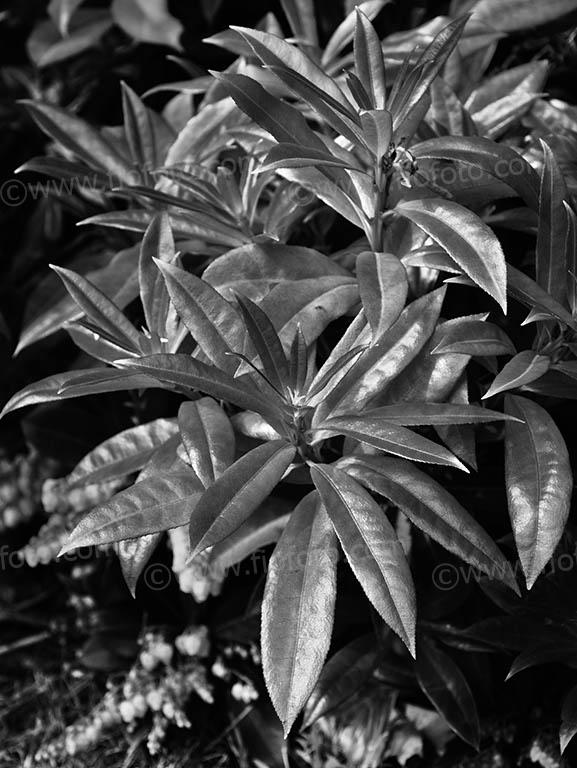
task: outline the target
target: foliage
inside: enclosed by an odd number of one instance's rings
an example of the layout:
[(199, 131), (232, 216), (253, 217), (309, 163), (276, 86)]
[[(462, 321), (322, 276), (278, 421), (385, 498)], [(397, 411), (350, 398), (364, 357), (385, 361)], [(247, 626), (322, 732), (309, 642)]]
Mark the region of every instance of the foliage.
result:
[[(575, 399), (577, 371), (577, 222), (574, 206), (575, 176), (567, 172), (566, 157), (577, 136), (575, 107), (543, 98), (548, 62), (532, 61), (495, 73), (490, 62), (504, 33), (544, 23), (573, 9), (574, 3), (550, 3), (545, 13), (528, 2), (509, 3), (481, 0), (469, 14), (434, 18), (408, 32), (393, 32), (382, 40), (376, 26), (385, 2), (369, 0), (353, 8), (327, 40), (319, 32), (312, 2), (283, 0), (290, 36), (270, 13), (256, 29), (234, 26), (208, 40), (237, 58), (226, 68), (166, 86), (177, 93), (158, 114), (126, 84), (122, 84), (122, 125), (102, 128), (48, 101), (27, 100), (26, 110), (51, 141), (47, 155), (29, 159), (19, 170), (43, 174), (73, 190), (81, 224), (113, 230), (123, 249), (52, 267), (63, 287), (51, 302), (38, 301), (56, 284), (54, 275), (39, 285), (16, 347), (17, 354), (65, 329), (81, 352), (78, 364), (34, 382), (12, 395), (3, 412), (76, 398), (130, 392), (136, 406), (130, 423), (91, 449), (66, 477), (67, 488), (101, 485), (123, 489), (90, 510), (75, 524), (60, 553), (114, 544), (131, 594), (168, 531), (181, 588), (201, 599), (218, 592), (225, 572), (270, 547), (265, 580), (252, 598), (261, 615), (262, 668), (268, 693), (287, 736), (303, 711), (306, 729), (355, 693), (360, 680), (380, 675), (396, 691), (404, 685), (430, 703), (462, 741), (479, 748), (481, 729), (474, 687), (452, 650), (490, 645), (483, 622), (494, 621), (493, 632), (507, 634), (509, 617), (474, 617), (469, 628), (444, 623), (443, 610), (427, 607), (431, 580), (444, 591), (447, 569), (522, 615), (569, 530), (573, 477), (571, 453), (556, 415), (559, 402)], [(338, 624), (341, 594), (355, 589), (374, 627), (370, 641), (343, 643)], [(520, 651), (512, 674), (552, 657), (541, 646), (559, 651), (557, 634), (526, 648), (503, 641), (501, 649)], [(498, 477), (499, 489), (493, 514), (481, 516), (464, 503)], [(577, 731), (574, 688), (562, 706), (561, 749)], [(77, 4), (50, 4), (63, 37)], [(210, 571), (201, 585), (184, 587), (186, 567), (201, 564)], [(415, 731), (387, 694), (396, 727)], [(177, 28), (163, 22), (161, 42), (176, 44)], [(161, 412), (153, 410), (150, 389), (164, 392)], [(563, 138), (550, 136), (562, 115)]]

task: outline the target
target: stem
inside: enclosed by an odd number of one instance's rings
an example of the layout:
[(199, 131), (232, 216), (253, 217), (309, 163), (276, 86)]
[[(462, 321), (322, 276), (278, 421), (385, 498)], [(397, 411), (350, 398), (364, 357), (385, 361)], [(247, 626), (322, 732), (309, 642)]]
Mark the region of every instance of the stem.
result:
[(391, 178), (389, 173), (384, 172), (380, 162), (375, 166), (374, 177), (375, 196), (374, 205), (374, 213), (370, 243), (371, 249), (375, 252), (382, 252), (383, 248), (383, 236), (384, 232), (383, 219), (383, 212), (386, 207)]

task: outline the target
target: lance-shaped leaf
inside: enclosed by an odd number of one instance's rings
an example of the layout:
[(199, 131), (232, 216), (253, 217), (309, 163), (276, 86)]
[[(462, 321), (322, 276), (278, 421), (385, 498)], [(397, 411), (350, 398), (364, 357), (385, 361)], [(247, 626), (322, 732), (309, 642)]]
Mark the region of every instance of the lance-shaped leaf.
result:
[(442, 288), (420, 298), (408, 305), (393, 326), (356, 360), (316, 411), (313, 420), (313, 426), (335, 410), (344, 411), (349, 408), (359, 410), (377, 394), (381, 395), (386, 388), (411, 362), (418, 354), (432, 334), (438, 320), (446, 289)]
[(446, 549), (491, 578), (502, 581), (518, 592), (510, 564), (483, 528), (444, 487), (409, 462), (386, 457), (367, 457), (348, 457), (338, 462), (341, 468), (374, 493), (381, 495), (401, 510), (410, 521)]
[(380, 110), (366, 110), (361, 113), (361, 122), (363, 129), (363, 134), (367, 145), (375, 157), (378, 163), (382, 162), (384, 157), (388, 155), (391, 149), (391, 144), (393, 131), (392, 126), (392, 114), (387, 110), (382, 109)]
[(113, 302), (88, 280), (75, 272), (64, 268), (51, 265), (52, 269), (59, 275), (71, 296), (89, 319), (105, 334), (128, 351), (138, 353), (141, 345), (141, 335)]
[[(336, 29), (329, 40), (322, 56), (322, 64), (325, 66), (333, 61), (346, 46), (353, 41), (356, 25), (356, 7)], [(371, 22), (378, 15), (380, 11), (386, 4), (388, 0), (365, 0), (365, 2), (359, 3), (357, 7)]]
[(262, 627), (261, 642), (264, 678), (272, 701), (287, 735), (297, 716), (309, 697), (321, 672), (331, 641), (336, 593), (336, 569), (338, 557), (338, 545), (333, 527), (325, 509), (319, 503), (318, 495), (314, 490), (302, 500), (294, 510), (269, 562), (262, 609)]
[(259, 167), (259, 172), (269, 171), (290, 168), (314, 167), (327, 166), (359, 171), (364, 172), (352, 155), (350, 163), (325, 151), (294, 144), (286, 144), (282, 143), (275, 146), (271, 149)]
[(434, 425), (467, 424), (475, 424), (501, 420), (510, 420), (510, 416), (483, 407), (466, 404), (440, 403), (426, 402), (418, 403), (409, 402), (400, 404), (389, 405), (367, 410), (362, 415), (350, 414), (342, 414), (318, 425), (318, 429), (331, 428), (352, 419), (360, 426), (365, 423), (367, 426), (380, 422), (405, 426)]
[(205, 488), (210, 486), (233, 462), (235, 453), (235, 438), (233, 429), (229, 419), (221, 407), (211, 398), (204, 398), (191, 402), (185, 402), (180, 407), (178, 415), (178, 424), (183, 444), (191, 466)]
[(203, 363), (185, 354), (159, 354), (133, 359), (116, 361), (117, 366), (144, 373), (148, 382), (155, 380), (161, 384), (188, 390), (198, 390), (219, 400), (224, 400), (246, 410), (256, 411), (275, 426), (283, 415), (274, 405), (269, 403), (256, 392), (255, 388), (229, 375), (215, 367)]
[(242, 322), (237, 310), (206, 282), (176, 266), (157, 260), (156, 264), (164, 277), (170, 298), (184, 324), (207, 357), (220, 368), (229, 373), (233, 373), (238, 364), (230, 356), (230, 352), (241, 348)]
[(574, 687), (565, 698), (563, 702), (561, 714), (560, 743), (560, 749), (562, 755), (569, 743), (573, 738), (577, 732), (577, 687)]
[(190, 520), (190, 538), (192, 557), (199, 552), (221, 541), (240, 527), (269, 495), (281, 479), (296, 454), (296, 448), (282, 439), (259, 446), (246, 454), (231, 466), (205, 491)]
[(91, 484), (121, 478), (143, 468), (153, 456), (157, 448), (178, 432), (178, 426), (174, 420), (164, 419), (157, 419), (151, 422), (132, 427), (117, 434), (100, 444), (83, 458), (68, 477), (69, 485)]
[(565, 246), (568, 226), (567, 215), (563, 202), (568, 198), (568, 191), (561, 171), (551, 149), (545, 142), (541, 141), (544, 156), (539, 199), (539, 221), (536, 250), (536, 282), (558, 302), (563, 304), (566, 300), (567, 265), (565, 258)]
[(268, 380), (279, 393), (285, 393), (289, 380), (289, 371), (288, 362), (283, 351), (283, 347), (275, 328), (268, 316), (262, 309), (249, 299), (238, 295), (237, 300), (249, 336), (259, 357), (265, 374)]
[(116, 185), (118, 181), (130, 184), (134, 179), (133, 169), (128, 160), (121, 156), (111, 144), (93, 127), (80, 118), (61, 108), (39, 102), (25, 101), (24, 103), (34, 119), (43, 131), (59, 144), (92, 167), (106, 171), (110, 175), (111, 181), (110, 186)]
[(567, 294), (569, 306), (573, 315), (577, 314), (577, 217), (571, 207), (564, 202), (567, 216), (567, 236), (565, 246), (565, 260), (567, 268)]
[(416, 667), (417, 679), (422, 689), (431, 702), (452, 729), (465, 741), (478, 749), (480, 737), (480, 728), (478, 714), (474, 698), (467, 682), (461, 671), (448, 655), (443, 652), (431, 641), (424, 637), (419, 637)]
[(481, 169), (496, 179), (509, 185), (533, 211), (538, 209), (539, 193), (539, 176), (523, 156), (513, 149), (483, 137), (469, 136), (442, 136), (413, 145), (410, 151), (417, 160), (446, 160)]
[(557, 301), (534, 281), (526, 275), (510, 265), (507, 265), (507, 276), (508, 292), (517, 300), (532, 309), (548, 313), (552, 317), (557, 319), (564, 324), (576, 329), (577, 325), (574, 321), (571, 315), (564, 306)]
[(293, 505), (283, 499), (271, 496), (235, 531), (211, 549), (210, 556), (210, 562), (216, 568), (224, 571), (240, 562), (253, 553), (277, 542), (286, 526), (293, 510)]
[(573, 482), (572, 471), (566, 444), (559, 430), (547, 412), (533, 401), (518, 396), (506, 396), (506, 412), (520, 419), (525, 423), (507, 422), (505, 434), (505, 465), (507, 494), (510, 518), (521, 563), (529, 589), (535, 581), (551, 557), (563, 533), (569, 512)]
[(392, 254), (366, 251), (357, 256), (356, 270), (361, 298), (367, 319), (370, 325), (375, 342), (385, 333), (398, 318), (404, 308), (408, 292), (408, 282), (405, 268), (398, 258)]
[(331, 465), (311, 465), (311, 475), (331, 520), (351, 568), (370, 601), (385, 621), (398, 635), (414, 656), (416, 611), (414, 586), (409, 566), (400, 543), (384, 512), (371, 497), (366, 490), (344, 472)]
[[(154, 379), (147, 376), (116, 371), (109, 368), (75, 370), (49, 376), (24, 388), (11, 397), (0, 414), (0, 418), (13, 411), (27, 406), (80, 396), (107, 392), (146, 388), (155, 385)], [(78, 382), (82, 382), (82, 389), (78, 391)]]
[(158, 162), (156, 151), (156, 143), (151, 113), (134, 91), (124, 82), (121, 83), (122, 91), (122, 100), (124, 124), (126, 136), (134, 166), (142, 172), (156, 168)]
[(85, 516), (72, 532), (60, 554), (64, 554), (79, 547), (107, 544), (158, 532), (184, 525), (189, 521), (191, 513), (202, 494), (202, 485), (192, 469), (184, 468), (187, 470), (157, 475), (146, 479), (115, 495), (110, 501), (95, 508)]
[(446, 329), (441, 335), (441, 339), (432, 351), (432, 354), (464, 354), (474, 356), (482, 356), (516, 354), (516, 350), (512, 342), (505, 332), (495, 324), (480, 320), (469, 320)]
[(456, 203), (438, 198), (421, 200), (405, 201), (398, 204), (395, 210), (421, 228), (434, 240), (445, 249), (454, 260), (472, 280), (496, 300), (506, 313), (506, 267), (504, 255), (500, 243), (490, 228), (475, 214)]
[(323, 716), (334, 710), (357, 693), (370, 677), (376, 665), (377, 659), (377, 649), (374, 635), (365, 635), (349, 643), (332, 656), (324, 667), (315, 688), (306, 705), (304, 727), (309, 726)]
[(140, 295), (146, 322), (148, 329), (162, 338), (168, 336), (167, 322), (170, 302), (164, 278), (154, 260), (169, 263), (174, 260), (175, 248), (169, 218), (165, 212), (153, 218), (143, 237), (140, 252), (138, 273), (139, 277)]
[(379, 417), (365, 416), (354, 417), (344, 415), (335, 417), (320, 423), (310, 436), (313, 444), (332, 436), (340, 434), (394, 455), (416, 461), (455, 467), (467, 472), (466, 468), (450, 451), (434, 442), (402, 426), (388, 423)]
[(299, 325), (295, 334), (291, 347), (288, 360), (289, 364), (289, 385), (292, 392), (300, 394), (304, 388), (307, 380), (309, 366), (307, 344), (301, 326)]
[(551, 363), (550, 357), (546, 356), (540, 355), (533, 351), (526, 350), (517, 354), (509, 361), (495, 378), (490, 387), (483, 397), (483, 400), (501, 392), (517, 388), (535, 381), (545, 374), (549, 370)]
[(231, 27), (236, 31), (248, 42), (257, 56), (266, 65), (276, 67), (286, 67), (295, 72), (307, 81), (309, 81), (321, 91), (325, 93), (347, 113), (354, 117), (355, 111), (333, 78), (329, 76), (310, 58), (297, 47), (276, 36), (253, 29), (241, 27)]
[(281, 5), (289, 23), (294, 36), (303, 43), (318, 47), (318, 34), (315, 15), (315, 5), (313, 0), (281, 0)]
[(554, 21), (575, 10), (575, 3), (571, 0), (552, 0), (547, 3), (534, 3), (529, 0), (510, 0), (506, 3), (502, 0), (481, 0), (474, 6), (475, 18), (487, 24), (493, 29), (501, 31), (517, 31), (539, 26)]
[(372, 98), (373, 107), (378, 110), (385, 109), (386, 101), (386, 84), (385, 67), (381, 42), (375, 29), (370, 21), (361, 10), (357, 9), (357, 15), (354, 42), (354, 54), (356, 74)]

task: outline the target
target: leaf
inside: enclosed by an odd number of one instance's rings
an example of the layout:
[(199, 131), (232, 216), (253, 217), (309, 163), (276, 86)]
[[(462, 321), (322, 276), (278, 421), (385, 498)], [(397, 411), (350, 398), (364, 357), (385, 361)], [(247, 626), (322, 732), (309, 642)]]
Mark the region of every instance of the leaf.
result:
[(295, 448), (282, 439), (258, 446), (240, 458), (231, 466), (205, 491), (190, 520), (190, 537), (192, 557), (199, 552), (223, 540), (241, 525), (269, 495), (280, 480), (295, 456)]
[(175, 421), (167, 419), (156, 419), (156, 420), (127, 429), (102, 442), (80, 461), (68, 477), (69, 485), (87, 485), (124, 477), (144, 467), (158, 448), (179, 431)]
[(271, 240), (265, 240), (234, 249), (214, 260), (203, 273), (203, 280), (215, 288), (228, 300), (234, 300), (237, 293), (241, 293), (255, 301), (262, 299), (278, 283), (332, 276), (350, 277), (349, 273), (326, 256), (313, 249), (277, 243)]
[(478, 750), (480, 738), (480, 727), (476, 704), (466, 679), (451, 658), (430, 641), (420, 636), (419, 641), (416, 668), (417, 679), (422, 689), (431, 702), (452, 729), (465, 741)]
[(202, 485), (192, 470), (159, 474), (144, 480), (117, 494), (108, 502), (98, 506), (88, 513), (74, 529), (59, 554), (61, 555), (80, 547), (102, 545), (150, 534), (185, 525), (190, 518), (191, 513), (202, 494)]
[(295, 46), (276, 36), (253, 29), (232, 26), (231, 28), (239, 33), (248, 42), (258, 58), (267, 66), (287, 68), (303, 78), (329, 97), (353, 117), (355, 113), (351, 105), (333, 78), (329, 76), (309, 57)]
[(333, 711), (352, 697), (369, 679), (375, 667), (377, 659), (377, 652), (374, 635), (365, 635), (347, 644), (333, 655), (325, 665), (314, 689), (306, 705), (303, 728), (307, 728), (322, 717)]
[(210, 561), (216, 569), (224, 571), (239, 563), (251, 554), (277, 542), (288, 522), (293, 506), (281, 498), (269, 497), (242, 525), (231, 534), (213, 547), (210, 553)]
[(381, 42), (370, 20), (363, 14), (361, 10), (357, 9), (357, 13), (354, 44), (354, 52), (356, 75), (370, 94), (372, 98), (373, 107), (378, 110), (384, 110), (386, 105), (386, 84), (385, 67)]
[(320, 674), (330, 645), (336, 596), (336, 570), (338, 558), (337, 540), (330, 520), (325, 510), (319, 503), (318, 494), (313, 491), (302, 500), (294, 510), (269, 562), (262, 608), (262, 627), (261, 642), (264, 678), (272, 701), (282, 723), (286, 735), (309, 697)]
[(97, 369), (79, 369), (49, 376), (25, 387), (10, 398), (0, 414), (0, 418), (17, 409), (28, 406), (79, 396), (77, 389), (78, 381), (83, 383), (83, 395), (130, 389), (136, 389), (145, 388), (153, 385), (154, 380), (144, 375), (135, 375), (124, 372), (112, 371), (108, 368)]
[(275, 426), (282, 415), (274, 405), (262, 400), (254, 388), (214, 367), (200, 362), (184, 354), (159, 354), (133, 359), (120, 360), (116, 362), (119, 367), (136, 370), (145, 375), (147, 382), (154, 381), (189, 390), (199, 390), (219, 400), (224, 400), (246, 410), (250, 410), (258, 412)]
[(178, 415), (178, 424), (183, 444), (191, 466), (205, 488), (209, 487), (234, 461), (235, 449), (235, 438), (232, 426), (223, 409), (211, 398), (203, 398), (192, 402), (185, 402), (180, 407)]
[(465, 466), (445, 448), (418, 434), (399, 425), (387, 423), (382, 418), (369, 416), (349, 417), (344, 415), (332, 418), (317, 425), (311, 436), (313, 444), (332, 436), (340, 434), (374, 447), (380, 450), (415, 461), (456, 467), (468, 473)]
[(130, 184), (134, 179), (134, 174), (129, 162), (117, 152), (113, 146), (101, 136), (99, 132), (83, 120), (61, 108), (35, 101), (23, 101), (39, 127), (55, 141), (92, 167), (106, 171), (109, 175), (111, 181), (110, 186), (117, 186), (119, 182)]
[(156, 143), (151, 113), (132, 89), (126, 83), (121, 82), (124, 125), (127, 140), (132, 160), (135, 167), (140, 170), (141, 174), (145, 174), (158, 166), (156, 151)]
[(259, 167), (259, 172), (270, 171), (287, 168), (315, 167), (326, 166), (337, 167), (364, 172), (351, 155), (351, 162), (347, 162), (327, 152), (294, 144), (276, 144), (269, 152)]
[(534, 27), (550, 22), (575, 10), (576, 6), (575, 0), (552, 0), (547, 3), (536, 4), (530, 0), (480, 0), (475, 6), (475, 19), (484, 21), (495, 30), (510, 32)]
[(393, 131), (392, 126), (392, 114), (388, 111), (383, 109), (381, 110), (368, 110), (361, 112), (361, 121), (364, 137), (368, 146), (374, 155), (378, 163), (383, 162), (383, 158), (388, 157), (391, 150), (391, 144)]
[(404, 308), (408, 293), (408, 284), (406, 270), (397, 257), (392, 254), (365, 251), (357, 256), (356, 270), (360, 293), (365, 313), (373, 334), (373, 340), (380, 338), (392, 325), (398, 318)]
[(237, 364), (230, 356), (230, 352), (240, 348), (242, 337), (242, 328), (241, 319), (235, 307), (228, 302), (213, 288), (206, 282), (172, 264), (156, 260), (156, 265), (164, 277), (169, 295), (182, 321), (209, 360), (226, 372), (231, 373), (237, 368)]
[(300, 394), (304, 389), (306, 384), (308, 373), (308, 353), (306, 340), (300, 326), (298, 326), (291, 347), (288, 360), (289, 364), (289, 384), (290, 390), (294, 393)]
[(279, 433), (258, 414), (250, 411), (244, 411), (239, 413), (232, 415), (230, 420), (235, 430), (242, 435), (261, 441), (277, 440), (281, 437)]
[(551, 362), (550, 357), (540, 355), (530, 350), (526, 350), (517, 354), (509, 361), (495, 378), (489, 389), (485, 394), (482, 399), (486, 399), (497, 394), (508, 390), (515, 389), (537, 380), (549, 370)]
[(370, 601), (385, 621), (403, 641), (414, 656), (416, 611), (414, 587), (410, 570), (401, 545), (383, 511), (372, 499), (365, 489), (341, 470), (332, 466), (317, 464), (310, 467), (312, 478), (335, 529), (350, 566)]
[(455, 203), (438, 198), (421, 200), (405, 201), (398, 204), (395, 209), (399, 214), (404, 216), (422, 229), (449, 253), (454, 260), (472, 280), (496, 300), (506, 314), (506, 267), (504, 255), (498, 240), (490, 228), (475, 214)]
[(533, 280), (526, 275), (510, 265), (507, 265), (507, 274), (508, 292), (516, 299), (530, 308), (545, 311), (562, 323), (571, 327), (577, 328), (571, 315), (566, 308), (554, 299)]
[(318, 45), (318, 35), (315, 16), (315, 5), (313, 0), (281, 0), (281, 4), (292, 30), (294, 36), (302, 42), (314, 46)]
[(518, 592), (512, 568), (494, 542), (479, 524), (442, 485), (407, 461), (385, 457), (357, 457), (351, 456), (340, 461), (339, 466), (346, 472), (372, 492), (377, 493), (399, 508), (412, 523), (450, 552), (491, 578), (500, 580)]
[(516, 192), (532, 210), (538, 210), (539, 192), (539, 176), (521, 154), (509, 147), (486, 138), (473, 136), (442, 136), (413, 145), (410, 150), (416, 160), (446, 160), (483, 170), (483, 171), (499, 181), (505, 183)]
[(179, 49), (180, 47), (179, 41), (183, 28), (180, 22), (169, 13), (166, 0), (155, 0), (154, 4), (146, 0), (113, 0), (111, 7), (111, 12), (115, 22), (119, 26), (131, 37), (136, 41), (168, 46)]
[(505, 332), (495, 324), (477, 320), (471, 320), (451, 327), (442, 336), (441, 340), (432, 351), (434, 355), (451, 353), (481, 356), (516, 354), (515, 347)]
[(361, 409), (377, 394), (382, 395), (388, 386), (409, 364), (418, 354), (433, 332), (439, 316), (445, 292), (444, 287), (424, 296), (409, 304), (391, 328), (356, 360), (329, 395), (325, 397), (313, 418), (313, 426), (333, 412), (347, 410), (348, 408)]
[(123, 576), (129, 590), (133, 598), (136, 596), (136, 587), (140, 576), (145, 568), (162, 537), (163, 533), (155, 533), (133, 539), (128, 539), (117, 544), (117, 552), (120, 562)]
[(128, 350), (136, 353), (140, 351), (141, 335), (121, 312), (116, 305), (88, 280), (75, 272), (51, 264), (52, 270), (56, 272), (62, 280), (69, 293), (87, 317), (91, 319), (98, 328)]
[(138, 275), (139, 277), (140, 295), (147, 327), (152, 332), (163, 338), (168, 336), (167, 324), (169, 309), (169, 298), (164, 277), (155, 263), (155, 258), (164, 263), (171, 263), (175, 257), (175, 248), (169, 218), (166, 213), (161, 213), (153, 218), (143, 237), (140, 250)]
[(505, 463), (506, 483), (509, 513), (519, 556), (529, 590), (551, 557), (562, 535), (569, 513), (573, 483), (572, 470), (565, 441), (554, 422), (544, 409), (529, 399), (516, 396), (507, 396), (505, 402), (507, 413), (521, 419), (525, 423), (507, 422), (505, 433)]
[(567, 235), (565, 247), (565, 260), (567, 267), (567, 278), (566, 282), (568, 302), (573, 315), (577, 314), (577, 218), (573, 210), (568, 204), (564, 203), (566, 211), (568, 224), (567, 229)]
[(560, 743), (560, 749), (562, 755), (569, 744), (577, 732), (577, 687), (573, 687), (564, 699), (561, 714)]
[(369, 0), (359, 3), (356, 7), (336, 29), (329, 40), (322, 56), (322, 65), (326, 67), (330, 63), (335, 59), (338, 55), (349, 43), (353, 41), (356, 24), (356, 19), (357, 15), (356, 8), (364, 14), (370, 21), (374, 20), (381, 10), (387, 4), (387, 0)]
[(54, 22), (63, 38), (67, 36), (71, 18), (79, 7), (83, 2), (83, 0), (51, 0), (48, 6), (48, 14)]
[(358, 287), (356, 281), (350, 278), (328, 276), (315, 279), (300, 280), (292, 283), (287, 282), (278, 284), (264, 297), (259, 306), (272, 320), (275, 328), (287, 352), (299, 326), (309, 345), (319, 336), (332, 321), (346, 314), (358, 300)]
[(238, 295), (237, 300), (247, 331), (261, 362), (265, 375), (274, 388), (281, 394), (285, 393), (289, 382), (289, 372), (288, 363), (283, 350), (282, 344), (268, 315), (257, 305), (249, 299)]
[(565, 256), (565, 247), (568, 224), (567, 214), (563, 203), (568, 197), (568, 191), (562, 174), (551, 149), (545, 142), (541, 141), (544, 156), (539, 201), (539, 221), (536, 250), (536, 282), (554, 299), (563, 305), (566, 301), (567, 266)]
[(364, 423), (369, 424), (380, 421), (403, 426), (468, 424), (484, 423), (499, 420), (510, 420), (507, 415), (483, 407), (466, 404), (438, 403), (427, 402), (407, 402), (407, 403), (388, 405), (368, 410), (361, 414), (342, 414), (318, 425), (318, 429), (331, 428), (328, 426), (341, 423), (345, 420), (354, 420), (360, 425)]

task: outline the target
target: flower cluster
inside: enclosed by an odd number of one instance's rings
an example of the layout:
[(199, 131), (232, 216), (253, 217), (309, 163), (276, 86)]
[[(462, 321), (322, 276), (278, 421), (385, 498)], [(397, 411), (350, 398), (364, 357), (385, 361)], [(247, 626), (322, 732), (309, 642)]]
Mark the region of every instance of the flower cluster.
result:
[(26, 455), (20, 455), (12, 459), (0, 457), (0, 533), (7, 529), (13, 528), (30, 520), (39, 508), (42, 484), (58, 469), (56, 463), (48, 459), (42, 458), (34, 451)]
[(205, 550), (189, 562), (190, 550), (188, 527), (182, 527), (169, 530), (169, 541), (173, 551), (173, 558), (172, 569), (176, 576), (181, 591), (186, 594), (191, 594), (196, 602), (201, 603), (206, 601), (209, 596), (216, 596), (220, 594), (225, 575), (222, 569), (215, 568), (210, 561), (210, 549)]
[(250, 676), (245, 672), (244, 668), (251, 663), (255, 666), (260, 666), (261, 662), (260, 652), (254, 644), (248, 647), (237, 644), (225, 646), (222, 655), (217, 656), (211, 668), (212, 675), (229, 683), (231, 696), (238, 701), (248, 704), (258, 699), (259, 695)]
[(70, 488), (65, 477), (57, 479), (47, 479), (43, 482), (41, 490), (41, 503), (49, 518), (38, 532), (19, 553), (30, 567), (48, 563), (56, 558), (72, 529), (84, 513), (109, 499), (119, 489), (120, 481), (83, 486), (85, 487)]

